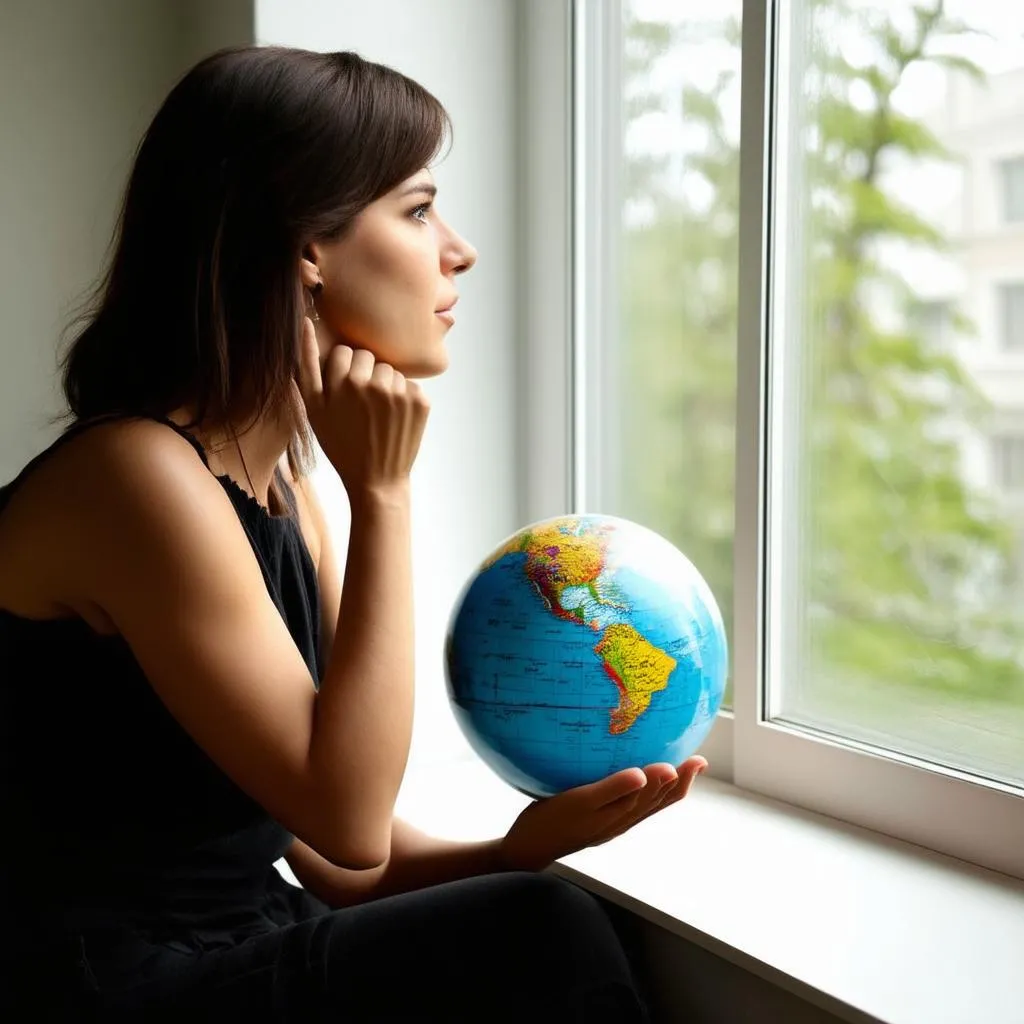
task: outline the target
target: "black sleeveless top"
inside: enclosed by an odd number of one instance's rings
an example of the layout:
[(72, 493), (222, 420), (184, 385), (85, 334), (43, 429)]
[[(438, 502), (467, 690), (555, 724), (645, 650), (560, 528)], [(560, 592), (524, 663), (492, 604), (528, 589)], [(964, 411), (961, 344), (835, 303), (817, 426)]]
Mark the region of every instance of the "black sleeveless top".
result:
[[(265, 911), (268, 889), (283, 885), (272, 864), (283, 855), (293, 837), (213, 763), (163, 706), (122, 637), (97, 635), (82, 619), (30, 620), (0, 609), (0, 817), (5, 833), (0, 843), (0, 918), (7, 939), (24, 958), (49, 957), (89, 930), (120, 931), (207, 948), (270, 926)], [(238, 513), (269, 591), (314, 678), (319, 681), (319, 600), (315, 570), (295, 516), (274, 516), (228, 476), (217, 477)], [(75, 424), (0, 492), (0, 516), (20, 482), (54, 449), (92, 424)], [(162, 421), (188, 439), (207, 467), (206, 455), (195, 439), (170, 421)], [(295, 498), (281, 476), (277, 478), (294, 514)]]

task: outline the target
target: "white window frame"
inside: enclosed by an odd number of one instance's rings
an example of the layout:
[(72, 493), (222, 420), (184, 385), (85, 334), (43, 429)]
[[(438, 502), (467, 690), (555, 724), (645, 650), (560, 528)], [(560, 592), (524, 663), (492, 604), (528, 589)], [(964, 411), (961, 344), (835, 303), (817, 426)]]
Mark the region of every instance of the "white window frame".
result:
[[(781, 473), (770, 473), (765, 456), (768, 416), (787, 405), (779, 400), (793, 369), (784, 362), (795, 355), (779, 345), (786, 308), (771, 308), (772, 294), (787, 295), (778, 278), (784, 267), (769, 258), (776, 223), (786, 210), (788, 180), (773, 174), (774, 155), (792, 142), (787, 133), (793, 111), (776, 108), (774, 96), (796, 97), (779, 74), (793, 74), (793, 55), (781, 52), (788, 36), (779, 33), (779, 8), (799, 12), (774, 0), (745, 0), (743, 14), (741, 179), (736, 456), (734, 709), (723, 713), (703, 748), (715, 775), (750, 790), (1024, 879), (1024, 800), (1017, 790), (913, 758), (772, 720), (764, 679), (778, 667), (767, 664), (768, 632), (780, 624), (764, 614), (765, 595), (778, 592), (782, 573), (795, 571), (796, 538), (778, 516)], [(606, 129), (617, 77), (621, 22), (621, 0), (525, 0), (520, 8), (522, 201), (524, 214), (520, 264), (525, 302), (519, 383), (524, 400), (521, 518), (530, 521), (566, 511), (601, 511), (588, 505), (596, 470), (587, 406), (605, 392), (601, 332), (609, 321), (604, 303), (614, 255), (602, 242), (610, 216), (617, 216), (612, 175), (586, 173), (586, 168), (614, 166), (616, 141)], [(797, 424), (774, 422), (783, 435)], [(774, 549), (765, 542), (780, 537)]]

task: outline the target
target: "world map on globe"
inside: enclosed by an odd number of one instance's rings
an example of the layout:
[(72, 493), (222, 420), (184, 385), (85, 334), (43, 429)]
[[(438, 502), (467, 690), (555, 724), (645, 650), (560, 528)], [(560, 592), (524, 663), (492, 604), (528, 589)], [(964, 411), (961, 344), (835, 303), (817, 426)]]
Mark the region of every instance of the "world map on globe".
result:
[(605, 515), (574, 515), (549, 519), (523, 528), (499, 546), (468, 580), (451, 616), (445, 647), (446, 680), (453, 714), (472, 748), (507, 783), (536, 798), (591, 782), (623, 768), (661, 761), (679, 764), (698, 749), (711, 727), (724, 695), (729, 662), (722, 616), (708, 585), (690, 560), (658, 533), (627, 520)]

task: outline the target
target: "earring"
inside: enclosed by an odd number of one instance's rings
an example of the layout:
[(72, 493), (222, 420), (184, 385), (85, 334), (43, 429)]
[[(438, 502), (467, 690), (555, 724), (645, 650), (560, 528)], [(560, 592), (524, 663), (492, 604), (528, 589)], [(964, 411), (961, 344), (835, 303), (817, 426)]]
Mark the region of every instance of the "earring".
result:
[(320, 318), (315, 301), (315, 295), (322, 291), (323, 287), (322, 281), (317, 281), (310, 291), (310, 302), (307, 308), (307, 315), (311, 321), (315, 324), (319, 322)]

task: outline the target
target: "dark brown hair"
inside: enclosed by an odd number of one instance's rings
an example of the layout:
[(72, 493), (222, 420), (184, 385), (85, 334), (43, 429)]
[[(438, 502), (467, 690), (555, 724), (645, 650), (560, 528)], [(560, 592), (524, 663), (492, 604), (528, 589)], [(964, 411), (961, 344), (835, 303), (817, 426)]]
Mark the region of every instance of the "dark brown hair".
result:
[[(160, 108), (139, 146), (124, 198), (107, 271), (72, 330), (83, 325), (62, 359), (63, 383), (70, 418), (87, 419), (112, 413), (163, 415), (188, 402), (197, 407), (193, 427), (206, 419), (230, 424), (245, 393), (254, 418), (289, 401), (305, 304), (297, 266), (306, 243), (339, 237), (362, 209), (436, 158), (451, 130), (448, 116), (438, 100), (407, 76), (348, 52), (322, 53), (278, 47), (247, 47), (221, 51), (202, 60), (180, 80)], [(288, 459), (297, 473), (309, 454), (303, 419), (297, 415)]]

